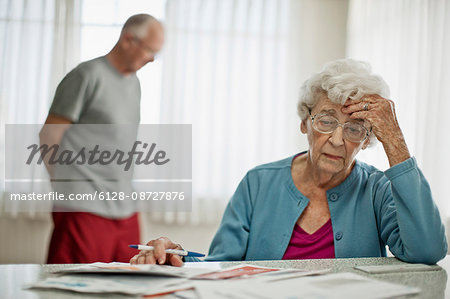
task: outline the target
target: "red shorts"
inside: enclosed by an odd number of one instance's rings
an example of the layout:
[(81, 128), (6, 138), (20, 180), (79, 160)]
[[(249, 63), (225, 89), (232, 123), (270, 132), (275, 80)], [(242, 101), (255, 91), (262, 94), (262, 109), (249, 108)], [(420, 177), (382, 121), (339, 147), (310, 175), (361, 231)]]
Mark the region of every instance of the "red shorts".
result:
[(140, 244), (139, 228), (138, 217), (137, 213), (128, 218), (122, 219), (111, 219), (85, 212), (53, 212), (52, 215), (54, 224), (54, 228), (49, 248), (47, 263), (51, 264), (62, 263), (81, 263), (104, 262), (129, 262), (130, 258), (138, 252), (128, 247), (129, 244)]

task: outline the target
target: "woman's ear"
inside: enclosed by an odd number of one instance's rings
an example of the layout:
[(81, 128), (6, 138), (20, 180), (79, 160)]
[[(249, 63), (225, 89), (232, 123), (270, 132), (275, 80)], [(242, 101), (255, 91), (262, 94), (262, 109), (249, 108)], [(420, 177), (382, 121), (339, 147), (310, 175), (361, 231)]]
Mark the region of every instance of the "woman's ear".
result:
[(300, 128), (302, 133), (305, 134), (307, 133), (306, 120), (307, 119), (301, 121), (301, 123)]

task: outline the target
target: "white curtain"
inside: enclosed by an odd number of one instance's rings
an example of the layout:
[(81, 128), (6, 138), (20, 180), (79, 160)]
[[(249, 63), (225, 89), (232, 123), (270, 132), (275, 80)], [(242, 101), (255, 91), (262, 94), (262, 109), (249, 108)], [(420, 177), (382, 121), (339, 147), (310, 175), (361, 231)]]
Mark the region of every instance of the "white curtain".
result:
[(247, 170), (259, 164), (283, 158), (294, 153), (286, 129), (286, 115), (295, 113), (295, 106), (286, 98), (289, 7), (289, 0), (214, 0), (204, 1), (168, 0), (166, 8), (166, 45), (164, 50), (163, 83), (161, 109), (161, 123), (193, 123), (193, 213), (183, 215), (194, 222), (220, 219), (223, 208)]
[(63, 77), (80, 62), (80, 47), (81, 25), (81, 0), (56, 0), (54, 13), (55, 17), (53, 26), (54, 26), (53, 48), (52, 71), (50, 78), (50, 96), (47, 107), (48, 109), (51, 102), (53, 94), (57, 86)]
[[(429, 181), (443, 218), (450, 217), (450, 205), (447, 194), (448, 174), (450, 167), (450, 139), (448, 135), (450, 131), (450, 124), (448, 120), (450, 113), (450, 90), (448, 86), (450, 79), (450, 1), (438, 0), (351, 0), (349, 5), (347, 57), (369, 61), (375, 71), (385, 78), (391, 88), (391, 99), (395, 101), (398, 119), (410, 150), (417, 159), (421, 168)], [(360, 158), (384, 169), (389, 165), (381, 146), (361, 152)]]
[[(79, 27), (79, 0), (69, 0), (59, 1), (53, 0), (0, 0), (0, 147), (0, 169), (4, 169), (5, 131), (5, 124), (42, 124), (45, 120), (52, 97), (57, 83), (77, 62)], [(4, 171), (0, 175), (0, 181), (4, 183)], [(2, 195), (5, 186), (1, 184), (0, 189)], [(0, 208), (1, 206), (2, 196), (0, 196)]]

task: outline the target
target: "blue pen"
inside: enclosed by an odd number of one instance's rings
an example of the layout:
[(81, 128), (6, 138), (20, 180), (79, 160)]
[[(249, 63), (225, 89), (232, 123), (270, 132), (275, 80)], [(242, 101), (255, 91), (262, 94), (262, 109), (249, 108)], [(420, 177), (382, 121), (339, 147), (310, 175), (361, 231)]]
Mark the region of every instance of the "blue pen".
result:
[[(203, 257), (206, 255), (199, 253), (190, 251), (173, 249), (166, 249), (165, 252), (170, 254), (174, 254), (182, 256), (193, 257)], [(130, 248), (141, 250), (153, 251), (154, 249), (154, 247), (153, 246), (141, 245), (129, 245)]]

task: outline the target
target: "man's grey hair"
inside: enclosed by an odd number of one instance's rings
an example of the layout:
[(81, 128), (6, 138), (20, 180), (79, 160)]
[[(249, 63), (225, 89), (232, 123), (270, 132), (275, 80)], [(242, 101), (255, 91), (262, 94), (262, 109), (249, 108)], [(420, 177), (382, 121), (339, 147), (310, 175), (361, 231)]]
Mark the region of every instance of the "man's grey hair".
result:
[(373, 94), (377, 94), (385, 98), (389, 98), (389, 88), (386, 82), (379, 76), (372, 73), (370, 65), (368, 63), (351, 59), (340, 59), (329, 63), (325, 65), (321, 72), (315, 74), (305, 81), (301, 88), (297, 109), (298, 114), (302, 120), (306, 119), (311, 111), (324, 94), (334, 103), (343, 105), (347, 99), (359, 99), (364, 96)]
[(147, 14), (137, 14), (128, 18), (128, 19), (123, 26), (121, 33), (122, 36), (125, 32), (126, 32), (130, 33), (139, 38), (144, 38), (146, 35), (148, 31), (148, 27), (150, 23), (154, 22), (158, 22), (158, 20), (152, 16)]

